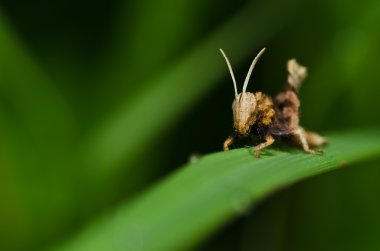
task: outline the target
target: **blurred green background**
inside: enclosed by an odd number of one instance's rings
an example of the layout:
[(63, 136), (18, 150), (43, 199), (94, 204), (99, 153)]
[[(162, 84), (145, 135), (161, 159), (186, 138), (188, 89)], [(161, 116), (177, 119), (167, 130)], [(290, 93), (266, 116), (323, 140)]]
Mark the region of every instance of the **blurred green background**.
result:
[[(251, 60), (262, 47), (268, 48), (254, 71), (249, 90), (277, 94), (286, 79), (285, 62), (293, 56), (309, 68), (309, 76), (301, 90), (302, 124), (307, 128), (320, 132), (337, 131), (380, 126), (378, 98), (380, 91), (379, 57), (380, 45), (380, 1), (310, 1), (292, 0), (284, 2), (271, 0), (205, 1), (146, 0), (122, 1), (52, 1), (0, 0), (0, 250), (42, 250), (59, 245), (77, 234), (91, 221), (120, 204), (133, 198), (188, 161), (190, 155), (219, 151), (226, 136), (232, 132), (232, 114), (233, 86), (223, 59), (218, 50), (221, 46), (230, 58), (238, 83), (242, 83)], [(380, 250), (380, 172), (379, 159), (319, 176), (279, 192), (245, 215), (225, 226), (196, 249), (203, 250)]]

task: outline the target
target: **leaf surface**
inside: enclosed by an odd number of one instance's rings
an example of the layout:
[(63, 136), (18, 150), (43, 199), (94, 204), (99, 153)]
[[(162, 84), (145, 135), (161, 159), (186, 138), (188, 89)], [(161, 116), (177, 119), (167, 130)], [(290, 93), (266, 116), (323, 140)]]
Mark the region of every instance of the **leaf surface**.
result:
[(297, 149), (283, 150), (270, 149), (263, 151), (260, 159), (255, 158), (252, 154), (252, 148), (245, 148), (211, 154), (203, 157), (194, 163), (187, 164), (158, 184), (154, 186), (135, 200), (120, 207), (114, 212), (106, 215), (100, 220), (89, 227), (73, 240), (56, 250), (68, 251), (79, 250), (83, 251), (88, 250), (94, 251), (102, 250), (181, 250), (194, 246), (229, 220), (246, 211), (267, 195), (283, 187), (311, 176), (337, 169), (352, 163), (378, 156), (380, 152), (380, 130), (360, 130), (333, 134), (329, 135), (329, 144), (325, 147), (323, 155), (309, 155)]

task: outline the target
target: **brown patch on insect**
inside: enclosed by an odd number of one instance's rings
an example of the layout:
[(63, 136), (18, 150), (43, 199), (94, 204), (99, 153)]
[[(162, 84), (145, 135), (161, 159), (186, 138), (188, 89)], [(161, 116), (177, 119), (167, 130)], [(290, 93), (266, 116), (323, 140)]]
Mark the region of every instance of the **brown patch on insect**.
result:
[(234, 84), (235, 98), (232, 105), (235, 134), (228, 137), (224, 143), (224, 149), (226, 152), (237, 137), (257, 136), (265, 138), (265, 142), (259, 144), (254, 147), (253, 153), (255, 157), (259, 157), (261, 150), (273, 144), (275, 139), (283, 137), (290, 138), (301, 146), (305, 152), (313, 154), (323, 152), (310, 149), (310, 147), (319, 147), (326, 143), (326, 139), (314, 132), (307, 131), (299, 125), (299, 112), (300, 102), (298, 96), (298, 91), (307, 74), (307, 68), (301, 65), (294, 59), (289, 60), (287, 64), (288, 76), (287, 82), (283, 91), (281, 92), (273, 99), (269, 96), (261, 92), (252, 93), (246, 91), (251, 74), (256, 63), (265, 50), (264, 47), (254, 59), (250, 67), (244, 82), (242, 92), (238, 94), (236, 81), (229, 61), (226, 55), (222, 49), (220, 50), (226, 61)]

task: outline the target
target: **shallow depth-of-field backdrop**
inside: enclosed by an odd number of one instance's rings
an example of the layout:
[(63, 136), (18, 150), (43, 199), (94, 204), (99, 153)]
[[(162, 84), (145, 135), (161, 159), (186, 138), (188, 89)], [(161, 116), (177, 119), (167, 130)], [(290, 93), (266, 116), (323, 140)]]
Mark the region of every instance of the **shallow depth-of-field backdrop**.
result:
[[(248, 90), (253, 91), (261, 90), (274, 96), (286, 81), (286, 60), (293, 57), (308, 67), (309, 75), (301, 89), (302, 123), (306, 128), (325, 133), (380, 127), (379, 103), (380, 87), (380, 2), (376, 0), (363, 1), (241, 0), (236, 1), (198, 0), (185, 1), (171, 0), (92, 1), (0, 0), (0, 250), (77, 250), (74, 241), (71, 248), (66, 243), (83, 233), (91, 240), (92, 227), (122, 208), (187, 163), (190, 157), (220, 151), (225, 137), (232, 133), (232, 113), (233, 87), (226, 65), (218, 49), (223, 48), (229, 57), (240, 89), (251, 60), (262, 47), (268, 48), (255, 69)], [(309, 179), (280, 190), (234, 219), (222, 224), (217, 230), (194, 233), (194, 242), (175, 245), (182, 249), (209, 250), (380, 250), (380, 157)], [(137, 233), (140, 226), (136, 226), (135, 238), (136, 243), (122, 243), (123, 231), (116, 231), (119, 236), (110, 236), (110, 245), (91, 247), (87, 250), (133, 250), (144, 246), (144, 236)], [(174, 230), (160, 224), (162, 235), (171, 236)], [(161, 207), (158, 200), (154, 207)]]

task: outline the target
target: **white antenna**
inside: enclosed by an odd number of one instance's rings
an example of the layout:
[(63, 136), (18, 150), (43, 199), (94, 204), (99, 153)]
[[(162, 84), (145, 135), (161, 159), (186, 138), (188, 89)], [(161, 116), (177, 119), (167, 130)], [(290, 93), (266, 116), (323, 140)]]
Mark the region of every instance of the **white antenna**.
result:
[(220, 49), (221, 52), (225, 59), (229, 69), (233, 82), (234, 86), (235, 96), (236, 100), (238, 96), (237, 87), (237, 86), (233, 71), (230, 63), (226, 55), (222, 49)]
[(255, 65), (260, 57), (264, 52), (266, 48), (263, 48), (257, 55), (254, 59), (250, 67), (246, 77), (245, 82), (244, 80), (243, 91), (241, 92), (245, 93), (247, 88), (250, 77), (253, 69)]

